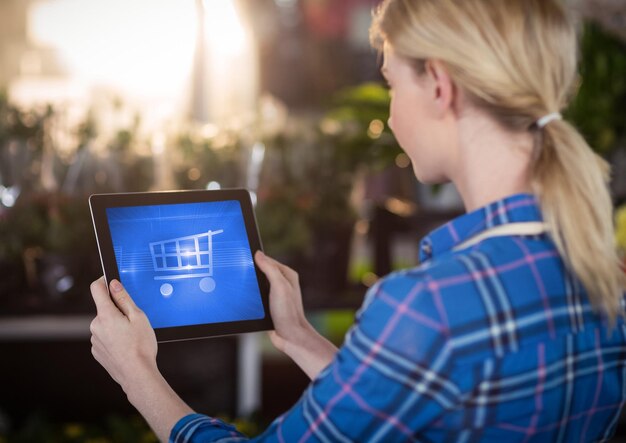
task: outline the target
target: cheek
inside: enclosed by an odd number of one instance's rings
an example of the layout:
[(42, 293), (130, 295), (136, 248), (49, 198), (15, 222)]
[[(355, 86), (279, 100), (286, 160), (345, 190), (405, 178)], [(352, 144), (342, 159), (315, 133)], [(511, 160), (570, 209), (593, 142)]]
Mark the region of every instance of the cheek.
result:
[(390, 117), (388, 122), (390, 127), (399, 143), (402, 144), (401, 138), (403, 138), (403, 132), (404, 125), (403, 118), (405, 117), (405, 113), (402, 109), (402, 105), (401, 100), (392, 98), (390, 106)]
[(438, 183), (440, 173), (439, 169), (440, 161), (437, 151), (432, 149), (431, 131), (420, 107), (416, 104), (419, 97), (398, 97), (392, 100), (390, 107), (390, 116), (389, 125), (398, 143), (411, 160), (416, 178), (423, 183)]
[(390, 106), (390, 114), (389, 125), (401, 147), (408, 153), (413, 150), (411, 146), (415, 143), (414, 137), (414, 133), (416, 130), (416, 118), (418, 118), (415, 111), (407, 102), (406, 98), (399, 97), (392, 99)]

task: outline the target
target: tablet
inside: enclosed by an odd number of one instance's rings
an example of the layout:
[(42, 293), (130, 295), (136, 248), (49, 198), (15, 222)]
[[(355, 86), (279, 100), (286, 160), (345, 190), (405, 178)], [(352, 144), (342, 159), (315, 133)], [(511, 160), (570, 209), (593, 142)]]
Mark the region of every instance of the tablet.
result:
[(134, 301), (146, 314), (160, 342), (185, 340), (273, 329), (269, 308), (269, 282), (253, 260), (254, 252), (262, 249), (249, 192), (243, 189), (133, 193), (92, 195), (89, 199), (93, 223), (105, 279), (108, 285), (112, 279), (120, 280)]

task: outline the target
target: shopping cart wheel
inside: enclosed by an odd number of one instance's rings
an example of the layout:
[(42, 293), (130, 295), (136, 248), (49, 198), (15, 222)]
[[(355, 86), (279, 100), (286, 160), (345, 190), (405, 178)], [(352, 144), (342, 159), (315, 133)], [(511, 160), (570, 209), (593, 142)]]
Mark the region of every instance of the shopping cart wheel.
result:
[(215, 288), (216, 284), (214, 280), (210, 277), (205, 277), (200, 280), (199, 285), (200, 288), (203, 292), (208, 293), (212, 292)]
[(162, 295), (162, 296), (167, 298), (168, 297), (172, 295), (173, 291), (173, 287), (172, 285), (168, 283), (165, 283), (160, 286), (160, 292)]

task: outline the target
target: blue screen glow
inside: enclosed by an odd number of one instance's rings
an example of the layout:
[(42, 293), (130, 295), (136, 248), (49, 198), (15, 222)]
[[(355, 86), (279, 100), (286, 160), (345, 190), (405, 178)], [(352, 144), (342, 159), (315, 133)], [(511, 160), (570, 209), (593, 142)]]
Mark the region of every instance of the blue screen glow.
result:
[(212, 323), (260, 319), (265, 316), (241, 208), (238, 201), (215, 202), (108, 208), (106, 211), (121, 281), (137, 305), (145, 312), (154, 328), (182, 326)]

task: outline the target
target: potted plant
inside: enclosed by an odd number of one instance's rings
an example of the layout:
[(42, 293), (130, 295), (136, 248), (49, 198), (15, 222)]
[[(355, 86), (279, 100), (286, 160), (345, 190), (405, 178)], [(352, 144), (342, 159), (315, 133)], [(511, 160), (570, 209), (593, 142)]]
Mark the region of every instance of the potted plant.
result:
[(262, 235), (269, 252), (273, 245), (280, 245), (280, 251), (300, 273), (302, 283), (316, 298), (316, 303), (325, 303), (324, 298), (333, 298), (346, 290), (353, 227), (357, 219), (357, 213), (352, 196), (355, 184), (363, 177), (365, 171), (382, 169), (392, 163), (401, 151), (387, 125), (390, 98), (387, 89), (377, 84), (370, 83), (344, 90), (334, 97), (328, 110), (320, 116), (311, 115), (292, 119), (286, 130), (265, 142), (268, 148), (257, 211)]
[(14, 206), (0, 222), (0, 243), (3, 247), (0, 251), (26, 272), (28, 284), (16, 289), (23, 293), (26, 287), (40, 295), (42, 304), (55, 303), (74, 297), (81, 297), (91, 281), (101, 272), (97, 260), (97, 248), (91, 225), (87, 200), (87, 196), (69, 196), (59, 193), (37, 193), (21, 197)]
[(601, 154), (608, 155), (617, 146), (620, 141), (626, 139), (626, 43), (618, 38), (606, 32), (599, 25), (592, 23), (585, 23), (581, 44), (580, 83), (574, 99), (565, 114), (567, 119), (573, 122), (580, 129), (591, 146)]

